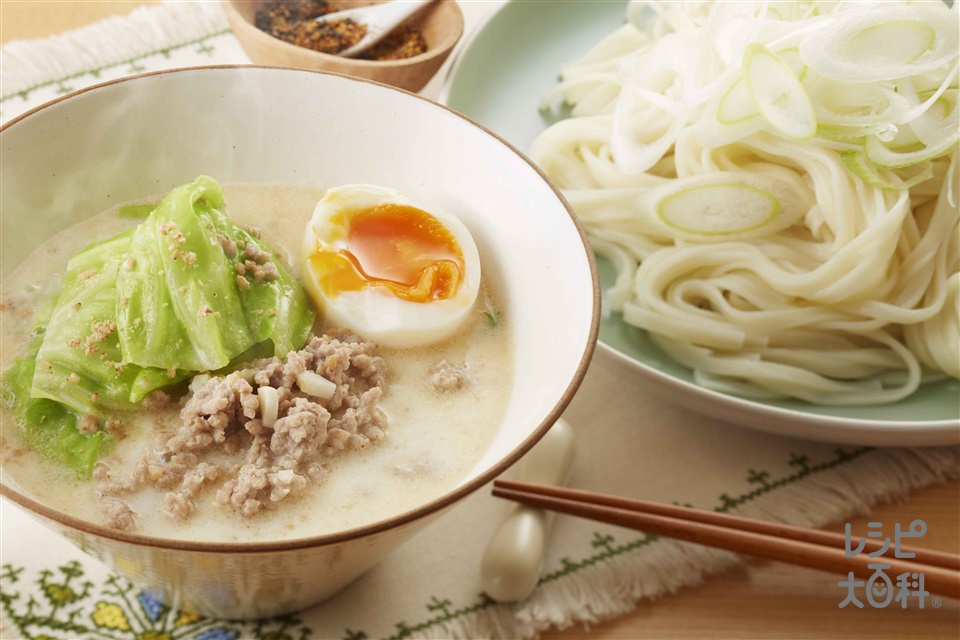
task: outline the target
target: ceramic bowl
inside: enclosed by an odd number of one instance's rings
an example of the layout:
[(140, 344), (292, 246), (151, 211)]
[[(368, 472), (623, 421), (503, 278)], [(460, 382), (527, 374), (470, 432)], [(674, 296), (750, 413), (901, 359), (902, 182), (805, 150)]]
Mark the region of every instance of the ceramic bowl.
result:
[[(624, 382), (715, 418), (720, 429), (727, 423), (747, 426), (778, 435), (843, 444), (881, 446), (945, 446), (960, 444), (960, 380), (949, 378), (926, 384), (907, 398), (888, 404), (851, 406), (817, 405), (791, 398), (748, 399), (714, 391), (696, 384), (693, 371), (668, 357), (645, 332), (624, 322), (621, 314), (610, 311), (602, 315), (599, 352), (622, 370)], [(557, 85), (557, 70), (586, 54), (602, 38), (624, 24), (627, 0), (605, 2), (552, 2), (548, 13), (536, 2), (508, 2), (465, 42), (445, 84), (448, 92), (441, 98), (446, 104), (497, 132), (522, 150), (529, 150), (536, 137), (551, 123), (535, 105)], [(612, 263), (601, 258), (598, 262), (604, 290), (613, 285), (617, 275)]]
[[(429, 49), (424, 53), (407, 59), (392, 61), (379, 61), (352, 59), (322, 53), (294, 45), (269, 35), (255, 26), (255, 17), (258, 10), (268, 3), (264, 0), (221, 0), (232, 30), (246, 53), (255, 64), (301, 68), (335, 72), (376, 81), (414, 92), (421, 90), (437, 72), (463, 34), (464, 25), (462, 12), (454, 0), (439, 0), (426, 7), (406, 21), (404, 25), (421, 31)], [(350, 2), (343, 0), (331, 0), (330, 5), (337, 8), (348, 8), (376, 4), (383, 1), (357, 0)]]
[(478, 243), (485, 276), (495, 279), (513, 335), (515, 383), (502, 424), (476, 467), (450, 492), (407, 512), (348, 531), (271, 543), (200, 543), (124, 533), (64, 515), (19, 492), (13, 478), (2, 477), (1, 495), (21, 505), (80, 547), (141, 585), (163, 589), (168, 601), (208, 616), (253, 619), (297, 610), (334, 594), (445, 510), (504, 471), (538, 440), (562, 412), (582, 380), (594, 348), (600, 320), (597, 270), (583, 233), (562, 196), (527, 159), (502, 140), (457, 113), (422, 98), (378, 84), (337, 75), (301, 70), (242, 66), (197, 68), (142, 75), (89, 88), (38, 108), (0, 128), (2, 199), (2, 275), (6, 274), (50, 234), (120, 202), (163, 192), (205, 173), (223, 182), (307, 184), (323, 187), (349, 183), (381, 184), (454, 207)]

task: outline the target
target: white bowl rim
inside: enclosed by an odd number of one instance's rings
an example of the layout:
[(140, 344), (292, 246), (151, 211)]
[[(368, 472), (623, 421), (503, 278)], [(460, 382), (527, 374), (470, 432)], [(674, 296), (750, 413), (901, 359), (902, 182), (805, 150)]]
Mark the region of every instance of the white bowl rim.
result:
[(179, 551), (217, 553), (263, 553), (320, 547), (363, 538), (405, 525), (444, 509), (476, 491), (508, 469), (539, 441), (568, 406), (584, 378), (593, 356), (599, 335), (601, 294), (597, 264), (584, 228), (561, 192), (527, 156), (494, 132), (449, 107), (412, 92), (372, 80), (329, 71), (289, 67), (232, 64), (175, 68), (122, 77), (80, 89), (33, 108), (0, 126), (0, 134), (31, 116), (59, 103), (89, 92), (153, 76), (177, 75), (217, 70), (275, 70), (338, 77), (349, 81), (369, 84), (409, 96), (454, 115), (491, 137), (529, 165), (552, 191), (566, 211), (580, 237), (590, 270), (593, 291), (590, 327), (585, 348), (574, 374), (563, 393), (541, 422), (520, 445), (480, 474), (436, 499), (402, 514), (336, 533), (286, 540), (247, 542), (205, 542), (162, 538), (141, 534), (124, 532), (68, 515), (37, 502), (0, 482), (0, 495), (11, 500), (27, 510), (59, 524), (85, 533), (133, 545)]

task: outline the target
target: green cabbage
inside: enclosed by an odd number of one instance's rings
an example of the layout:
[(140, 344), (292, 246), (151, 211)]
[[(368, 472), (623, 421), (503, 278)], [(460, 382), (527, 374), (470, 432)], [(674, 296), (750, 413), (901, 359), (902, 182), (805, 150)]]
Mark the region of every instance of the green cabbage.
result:
[(61, 283), (62, 289), (47, 325), (36, 359), (37, 363), (30, 394), (34, 398), (47, 398), (63, 404), (78, 414), (104, 417), (111, 412), (130, 408), (131, 404), (153, 389), (170, 384), (172, 380), (166, 370), (157, 370), (156, 380), (147, 390), (140, 386), (134, 393), (134, 386), (142, 372), (140, 367), (124, 365), (116, 330), (117, 306), (116, 274), (118, 265), (124, 258), (133, 232), (128, 232), (89, 246), (71, 259)]
[[(5, 374), (5, 386), (28, 441), (84, 474), (89, 474), (104, 435), (85, 436), (77, 430), (77, 416), (92, 415), (99, 420), (132, 408), (151, 391), (172, 385), (196, 372), (216, 371), (250, 359), (299, 349), (307, 340), (316, 315), (303, 290), (263, 242), (237, 225), (222, 212), (223, 194), (219, 184), (203, 175), (194, 182), (172, 190), (136, 229), (88, 246), (70, 260), (59, 297), (30, 353)], [(244, 251), (247, 246), (262, 278), (241, 274), (250, 263)]]
[[(269, 341), (280, 355), (303, 345), (314, 322), (314, 312), (299, 284), (290, 276), (264, 243), (233, 223), (219, 209), (223, 200), (222, 191), (214, 180), (201, 176), (195, 182), (173, 190), (134, 232), (127, 255), (117, 274), (118, 297), (123, 303), (118, 314), (118, 328), (125, 361), (141, 366), (206, 371), (227, 367), (232, 358), (260, 342)], [(239, 275), (237, 264), (244, 264), (244, 248), (226, 254), (223, 240), (269, 253), (277, 275), (263, 280)]]
[[(15, 418), (19, 425), (24, 442), (42, 454), (55, 460), (74, 470), (82, 477), (89, 477), (95, 462), (104, 446), (110, 439), (104, 431), (90, 436), (83, 435), (77, 427), (77, 415), (61, 403), (45, 398), (33, 398), (30, 394), (37, 362), (37, 357), (44, 335), (38, 335), (31, 342), (25, 355), (15, 361), (14, 365), (3, 374), (2, 385), (4, 403), (13, 408)], [(44, 329), (45, 317), (36, 328), (37, 334)]]

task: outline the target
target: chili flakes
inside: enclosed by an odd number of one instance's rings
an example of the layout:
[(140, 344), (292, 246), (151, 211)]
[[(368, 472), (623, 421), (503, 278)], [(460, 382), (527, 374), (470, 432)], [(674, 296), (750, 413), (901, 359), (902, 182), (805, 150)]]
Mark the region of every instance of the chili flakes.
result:
[[(289, 43), (323, 53), (336, 54), (354, 45), (364, 37), (367, 31), (367, 25), (358, 23), (350, 19), (326, 21), (316, 19), (338, 10), (324, 0), (276, 0), (267, 3), (256, 13), (255, 26), (270, 35)], [(371, 60), (399, 60), (419, 55), (428, 49), (421, 32), (405, 27), (388, 36), (361, 57)]]

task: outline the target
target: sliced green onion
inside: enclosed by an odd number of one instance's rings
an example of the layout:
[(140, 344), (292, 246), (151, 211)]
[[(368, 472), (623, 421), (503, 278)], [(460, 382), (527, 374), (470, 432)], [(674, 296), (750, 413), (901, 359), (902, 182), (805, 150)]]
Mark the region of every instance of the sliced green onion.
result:
[(735, 183), (692, 187), (672, 194), (659, 202), (657, 212), (661, 220), (671, 227), (687, 233), (707, 235), (725, 235), (740, 234), (758, 229), (767, 225), (779, 215), (781, 208), (779, 201), (769, 192), (750, 186)]
[(841, 158), (847, 168), (866, 183), (884, 190), (897, 191), (908, 189), (920, 183), (933, 177), (933, 169), (930, 162), (923, 162), (901, 170), (902, 175), (886, 170), (881, 173), (880, 169), (871, 162), (863, 151), (847, 151), (841, 153)]
[(910, 63), (918, 59), (932, 48), (936, 38), (936, 32), (930, 25), (918, 20), (893, 20), (868, 27), (855, 34), (841, 47), (841, 52), (848, 61), (860, 64), (900, 65)]
[(877, 167), (896, 169), (916, 164), (942, 156), (950, 152), (957, 143), (959, 134), (955, 131), (953, 135), (947, 137), (935, 145), (926, 146), (916, 151), (904, 152), (895, 151), (886, 146), (875, 136), (867, 136), (864, 148), (867, 158)]
[(838, 80), (864, 82), (902, 78), (938, 69), (957, 57), (958, 47), (957, 15), (942, 3), (936, 2), (910, 6), (896, 5), (867, 8), (863, 10), (834, 13), (824, 23), (822, 27), (808, 32), (800, 42), (800, 56), (809, 67), (821, 75)]
[(777, 51), (776, 54), (791, 70), (801, 81), (805, 79), (808, 69), (800, 57), (798, 47), (789, 48)]
[(956, 132), (958, 121), (958, 103), (956, 90), (944, 93), (932, 104), (930, 108), (910, 123), (910, 127), (920, 141), (928, 145), (935, 144), (939, 141), (949, 137)]
[(262, 386), (257, 389), (257, 393), (261, 414), (261, 420), (264, 426), (268, 428), (273, 428), (278, 418), (279, 404), (279, 395), (276, 388), (268, 386)]
[(738, 171), (723, 171), (680, 178), (646, 190), (639, 196), (636, 212), (658, 226), (663, 234), (673, 238), (697, 242), (714, 242), (765, 236), (781, 230), (793, 224), (807, 213), (815, 201), (813, 193), (803, 181), (788, 177), (790, 173), (777, 170), (771, 165), (750, 172)]
[(787, 64), (775, 54), (759, 43), (752, 43), (746, 47), (743, 61), (744, 75), (747, 87), (761, 114), (776, 128), (789, 137), (800, 140), (812, 138), (816, 133), (817, 122), (813, 106), (800, 81)]
[(722, 124), (729, 125), (740, 123), (759, 115), (757, 106), (747, 86), (745, 79), (741, 77), (728, 89), (721, 99), (717, 109), (717, 121)]
[(189, 386), (189, 390), (191, 393), (195, 393), (208, 382), (212, 377), (208, 374), (196, 374), (191, 380)]
[(897, 135), (890, 141), (885, 143), (888, 148), (900, 151), (919, 148), (923, 146), (919, 139), (916, 135), (911, 126), (902, 126), (898, 128)]
[(885, 84), (855, 84), (819, 78), (817, 82), (807, 88), (816, 98), (816, 114), (818, 123), (851, 126), (885, 126), (893, 122), (902, 122), (911, 105), (905, 98), (897, 93), (891, 86)]
[(315, 396), (325, 400), (332, 398), (336, 391), (337, 387), (335, 383), (312, 371), (305, 371), (297, 375), (297, 384), (301, 391), (311, 396)]
[(715, 184), (699, 187), (692, 187), (671, 195), (660, 201), (656, 212), (665, 223), (681, 231), (706, 235), (725, 235), (752, 231), (768, 224), (780, 213), (780, 201), (767, 191), (741, 184)]

